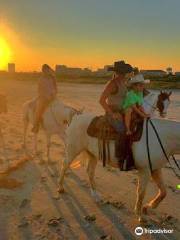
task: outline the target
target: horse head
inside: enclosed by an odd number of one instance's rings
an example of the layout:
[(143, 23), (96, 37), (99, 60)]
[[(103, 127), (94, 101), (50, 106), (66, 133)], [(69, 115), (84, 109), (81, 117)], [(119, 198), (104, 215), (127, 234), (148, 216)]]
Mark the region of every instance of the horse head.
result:
[(160, 91), (160, 94), (158, 96), (157, 104), (156, 106), (159, 111), (161, 117), (166, 117), (167, 113), (167, 110), (170, 103), (170, 97), (172, 93), (172, 91), (168, 92), (164, 91)]

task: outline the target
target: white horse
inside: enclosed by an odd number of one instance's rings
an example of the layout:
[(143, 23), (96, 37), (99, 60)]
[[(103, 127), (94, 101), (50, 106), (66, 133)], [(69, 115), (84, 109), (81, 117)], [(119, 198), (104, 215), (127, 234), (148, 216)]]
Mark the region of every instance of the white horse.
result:
[[(59, 185), (59, 192), (61, 193), (64, 191), (63, 184), (65, 173), (74, 159), (78, 156), (81, 152), (86, 151), (89, 157), (87, 172), (89, 177), (91, 193), (97, 202), (99, 200), (99, 196), (97, 192), (94, 179), (95, 171), (99, 154), (98, 145), (98, 139), (91, 137), (87, 135), (87, 129), (90, 123), (95, 116), (94, 114), (84, 113), (78, 116), (74, 116), (70, 125), (67, 129), (66, 134), (66, 155), (62, 165), (60, 176)], [(141, 219), (141, 208), (146, 188), (147, 183), (151, 174), (149, 167), (147, 156), (146, 147), (146, 133), (144, 125), (143, 133), (140, 141), (133, 144), (133, 155), (135, 160), (135, 164), (139, 172), (139, 183), (137, 192), (136, 213), (140, 221)], [(151, 127), (149, 127), (149, 142), (151, 149), (156, 149), (156, 151), (152, 151), (151, 154), (153, 172), (152, 176), (158, 187), (160, 191), (158, 195), (151, 203), (146, 206), (154, 208), (158, 205), (160, 201), (164, 198), (166, 193), (165, 188), (161, 175), (161, 169), (166, 163), (166, 159), (165, 159), (157, 141), (157, 139)], [(176, 153), (180, 152), (180, 123), (166, 120), (158, 120), (153, 120), (153, 121), (159, 132), (165, 146), (168, 154)], [(145, 105), (147, 106), (146, 113), (153, 113), (158, 102), (159, 96), (153, 94), (149, 94), (145, 99)], [(114, 151), (114, 141), (110, 141), (110, 157), (112, 162), (117, 162)], [(167, 111), (168, 104), (167, 103), (167, 99), (164, 99), (163, 104), (165, 108), (161, 114), (164, 115)]]
[[(63, 139), (63, 144), (65, 141), (65, 129), (70, 123), (74, 115), (82, 113), (82, 110), (79, 111), (71, 107), (64, 105), (60, 100), (56, 99), (49, 105), (43, 115), (43, 120), (42, 127), (45, 133), (47, 140), (47, 158), (49, 162), (50, 160), (50, 152), (51, 140), (51, 136), (55, 134), (59, 136), (62, 141)], [(32, 99), (32, 100), (25, 102), (23, 106), (23, 111), (24, 133), (24, 147), (27, 151), (26, 136), (27, 138), (27, 131), (29, 123), (33, 125), (35, 118), (35, 113), (36, 99)], [(34, 149), (34, 154), (37, 154), (37, 137), (38, 133), (33, 135)]]

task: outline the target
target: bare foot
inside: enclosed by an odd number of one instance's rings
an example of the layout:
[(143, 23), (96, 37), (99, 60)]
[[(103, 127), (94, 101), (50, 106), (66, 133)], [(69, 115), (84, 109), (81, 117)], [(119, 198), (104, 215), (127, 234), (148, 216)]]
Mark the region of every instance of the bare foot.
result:
[(126, 132), (126, 136), (127, 134), (128, 136), (133, 134), (132, 133), (130, 130), (127, 130)]

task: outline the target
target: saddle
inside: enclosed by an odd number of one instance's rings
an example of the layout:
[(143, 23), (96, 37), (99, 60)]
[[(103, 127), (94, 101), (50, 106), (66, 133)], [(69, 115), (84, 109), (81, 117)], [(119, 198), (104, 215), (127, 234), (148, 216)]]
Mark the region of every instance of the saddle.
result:
[(92, 137), (94, 137), (103, 140), (103, 139), (110, 140), (115, 140), (117, 139), (119, 135), (115, 129), (111, 126), (106, 116), (96, 116), (91, 122), (87, 130), (88, 135)]
[[(120, 136), (120, 135), (110, 124), (108, 120), (106, 115), (102, 116), (97, 116), (94, 118), (92, 120), (88, 127), (87, 132), (89, 136), (97, 138), (103, 140), (115, 140), (119, 138)], [(142, 134), (143, 126), (143, 120), (138, 117), (134, 114), (132, 118), (131, 129), (132, 132), (131, 139), (133, 142), (141, 140), (140, 139)]]
[[(109, 141), (111, 140), (115, 140), (115, 154), (116, 156), (119, 160), (118, 166), (120, 167), (120, 170), (128, 170), (132, 167), (134, 166), (134, 160), (132, 156), (132, 152), (131, 147), (133, 142), (138, 141), (139, 141), (142, 135), (143, 127), (143, 119), (141, 119), (135, 114), (133, 114), (132, 117), (131, 130), (133, 134), (129, 137), (127, 138), (124, 133), (120, 134), (111, 126), (108, 120), (106, 115), (102, 116), (96, 116), (91, 122), (87, 130), (87, 134), (90, 136), (98, 139), (99, 157), (100, 161), (101, 159), (104, 167), (106, 164), (106, 162), (110, 163), (110, 154)], [(128, 162), (127, 161), (124, 168), (125, 159), (126, 158)], [(127, 158), (127, 154), (129, 155)], [(121, 142), (124, 141), (126, 142)]]

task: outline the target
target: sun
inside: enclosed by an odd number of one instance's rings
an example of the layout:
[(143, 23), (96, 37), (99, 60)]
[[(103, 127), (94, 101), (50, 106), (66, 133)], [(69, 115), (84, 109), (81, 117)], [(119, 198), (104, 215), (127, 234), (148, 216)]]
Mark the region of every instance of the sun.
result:
[(9, 46), (8, 45), (8, 44), (5, 39), (0, 37), (0, 69), (2, 69), (6, 68), (6, 67), (8, 63), (11, 59), (11, 51)]

